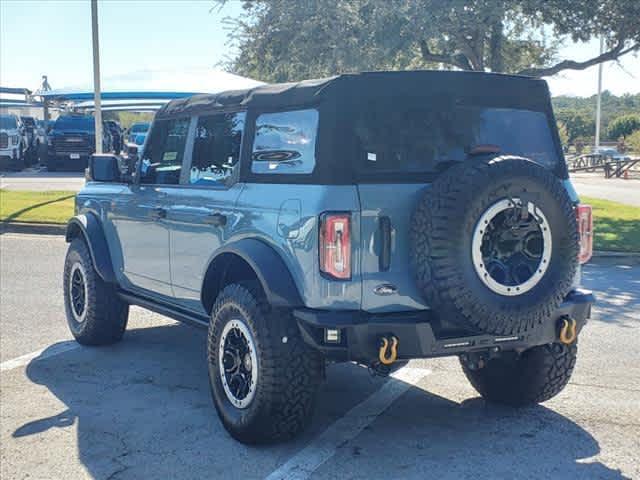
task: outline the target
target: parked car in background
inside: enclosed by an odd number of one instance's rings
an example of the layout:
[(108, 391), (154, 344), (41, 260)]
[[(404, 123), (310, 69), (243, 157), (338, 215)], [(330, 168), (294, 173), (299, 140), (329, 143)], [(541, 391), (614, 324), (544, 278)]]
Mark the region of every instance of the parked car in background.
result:
[(5, 170), (22, 170), (25, 166), (25, 152), (27, 148), (27, 139), (25, 129), (19, 117), (13, 114), (4, 114), (0, 116), (0, 169)]
[(112, 150), (116, 153), (120, 153), (123, 148), (123, 132), (118, 122), (111, 120), (106, 120), (104, 123), (108, 130), (111, 136), (111, 142)]
[[(65, 115), (59, 117), (53, 125), (47, 139), (48, 144), (47, 155), (47, 167), (49, 171), (64, 170), (82, 171), (87, 167), (88, 159), (95, 151), (95, 122), (94, 117), (78, 115)], [(109, 138), (106, 126), (103, 130), (103, 151), (110, 151)]]
[(612, 147), (599, 147), (594, 149), (593, 154), (597, 155), (601, 155), (609, 158), (615, 161), (620, 161), (629, 160), (630, 158), (628, 155), (621, 153), (616, 149)]
[(128, 156), (135, 154), (140, 158), (141, 158), (144, 152), (145, 145), (147, 136), (146, 132), (145, 134), (140, 134), (135, 136), (131, 141), (127, 142), (126, 147), (125, 145), (125, 150)]
[(139, 122), (131, 125), (125, 132), (126, 142), (133, 143), (135, 142), (135, 137), (138, 135), (146, 135), (150, 127), (150, 123), (146, 122)]

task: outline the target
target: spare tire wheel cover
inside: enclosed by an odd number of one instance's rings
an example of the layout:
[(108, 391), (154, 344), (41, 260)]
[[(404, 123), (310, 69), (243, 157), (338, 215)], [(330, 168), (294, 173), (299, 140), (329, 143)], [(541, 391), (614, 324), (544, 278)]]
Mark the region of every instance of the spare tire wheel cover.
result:
[(430, 307), (457, 324), (496, 335), (518, 335), (526, 333), (549, 318), (571, 289), (577, 266), (578, 239), (576, 221), (572, 203), (562, 183), (549, 171), (530, 160), (518, 157), (504, 156), (488, 160), (473, 159), (456, 165), (435, 180), (418, 204), (411, 222), (411, 260), (419, 287)]

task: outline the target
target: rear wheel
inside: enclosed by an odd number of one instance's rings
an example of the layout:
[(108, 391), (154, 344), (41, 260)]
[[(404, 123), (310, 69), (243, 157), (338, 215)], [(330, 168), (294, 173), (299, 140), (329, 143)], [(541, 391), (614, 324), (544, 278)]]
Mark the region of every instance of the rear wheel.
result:
[(80, 343), (86, 345), (102, 345), (115, 343), (121, 339), (125, 330), (128, 318), (129, 306), (116, 295), (115, 287), (103, 281), (94, 269), (92, 260), (87, 246), (82, 238), (74, 238), (70, 244), (65, 261), (63, 281), (64, 289), (65, 309), (69, 327), (76, 340)]
[(259, 288), (252, 288), (237, 284), (226, 286), (219, 295), (213, 307), (208, 338), (208, 367), (213, 400), (222, 423), (234, 438), (245, 443), (264, 443), (284, 440), (297, 434), (308, 424), (313, 412), (317, 389), (322, 377), (322, 357), (303, 342), (296, 324), (288, 310), (275, 310), (270, 308)]
[(524, 406), (546, 401), (560, 393), (568, 383), (575, 365), (577, 353), (577, 344), (565, 345), (557, 343), (534, 347), (519, 354), (512, 352), (507, 352), (500, 357), (489, 360), (483, 368), (473, 369), (465, 362), (461, 360), (462, 369), (471, 384), (486, 400), (513, 406)]

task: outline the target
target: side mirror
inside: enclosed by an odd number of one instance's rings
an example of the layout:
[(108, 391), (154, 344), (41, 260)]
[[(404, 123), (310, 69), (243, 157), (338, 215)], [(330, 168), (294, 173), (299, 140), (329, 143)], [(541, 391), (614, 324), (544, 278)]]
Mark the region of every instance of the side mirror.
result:
[(90, 157), (88, 172), (88, 180), (97, 182), (118, 183), (123, 182), (123, 176), (120, 169), (120, 162), (118, 156), (113, 154), (95, 154)]

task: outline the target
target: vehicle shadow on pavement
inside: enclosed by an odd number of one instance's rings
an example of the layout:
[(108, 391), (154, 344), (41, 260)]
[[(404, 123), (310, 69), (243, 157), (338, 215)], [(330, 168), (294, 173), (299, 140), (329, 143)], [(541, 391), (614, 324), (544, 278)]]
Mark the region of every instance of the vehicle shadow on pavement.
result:
[[(239, 444), (230, 437), (219, 422), (210, 398), (205, 357), (205, 333), (177, 324), (129, 330), (123, 342), (111, 347), (81, 348), (28, 364), (27, 375), (32, 382), (45, 386), (66, 406), (61, 413), (59, 403), (43, 396), (37, 414), (53, 413), (34, 420), (36, 412), (30, 412), (31, 420), (13, 430), (16, 452), (29, 452), (30, 458), (52, 458), (77, 446), (77, 459), (85, 471), (95, 478), (265, 478), (339, 418), (378, 389), (386, 380), (371, 376), (366, 370), (349, 363), (331, 367), (320, 395), (317, 412), (309, 430), (295, 441), (273, 446), (252, 447)], [(569, 419), (541, 406), (520, 411), (487, 405), (477, 397), (459, 403), (413, 386), (355, 439), (338, 446), (335, 457), (316, 472), (319, 478), (350, 478), (473, 477), (622, 478), (620, 473), (598, 463), (580, 462), (599, 453), (599, 444), (589, 433)], [(30, 468), (47, 470), (29, 472), (34, 477), (58, 478), (50, 463), (29, 461)], [(56, 431), (65, 431), (65, 451), (54, 443)], [(77, 461), (73, 459), (58, 458), (58, 462)], [(9, 412), (8, 419), (18, 415)]]

